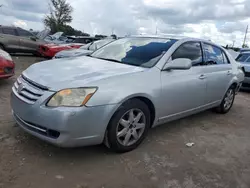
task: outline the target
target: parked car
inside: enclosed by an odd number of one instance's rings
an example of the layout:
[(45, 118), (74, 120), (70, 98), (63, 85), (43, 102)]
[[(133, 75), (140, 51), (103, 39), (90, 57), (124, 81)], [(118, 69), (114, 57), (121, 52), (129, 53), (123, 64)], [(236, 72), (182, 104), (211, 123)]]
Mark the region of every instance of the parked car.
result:
[(43, 40), (48, 34), (51, 30), (45, 30), (39, 33), (38, 32), (38, 37), (34, 35), (30, 32), (20, 28), (16, 27), (4, 26), (0, 26), (0, 49), (4, 50), (10, 53), (32, 53), (37, 55), (37, 50), (39, 45), (47, 43), (47, 42)]
[(14, 75), (14, 71), (15, 65), (10, 55), (6, 52), (0, 49), (0, 79), (5, 79), (10, 77)]
[(161, 124), (209, 109), (214, 107), (217, 112), (224, 114), (230, 110), (233, 104), (235, 96), (244, 78), (244, 74), (235, 61), (223, 48), (211, 42), (199, 39), (136, 36), (116, 40), (99, 49), (89, 56), (85, 56), (68, 59), (57, 59), (35, 64), (25, 70), (12, 87), (11, 104), (15, 120), (24, 130), (41, 139), (61, 147), (73, 147), (100, 144), (104, 142), (108, 147), (117, 152), (125, 152), (135, 149), (145, 138), (150, 128), (155, 127)]
[(83, 46), (78, 49), (74, 49), (64, 50), (59, 52), (55, 54), (54, 58), (60, 58), (75, 57), (79, 56), (88, 55), (100, 48), (104, 46), (109, 43), (114, 41), (114, 39), (103, 39), (98, 41), (92, 42)]
[(38, 53), (47, 58), (53, 58), (55, 55), (57, 53), (64, 50), (75, 49), (77, 49), (84, 45), (80, 43), (72, 43), (68, 44), (48, 44), (40, 45), (39, 48)]
[(236, 59), (237, 62), (241, 63), (243, 71), (244, 71), (245, 77), (245, 78), (242, 85), (242, 89), (250, 89), (250, 51), (248, 51), (240, 53)]

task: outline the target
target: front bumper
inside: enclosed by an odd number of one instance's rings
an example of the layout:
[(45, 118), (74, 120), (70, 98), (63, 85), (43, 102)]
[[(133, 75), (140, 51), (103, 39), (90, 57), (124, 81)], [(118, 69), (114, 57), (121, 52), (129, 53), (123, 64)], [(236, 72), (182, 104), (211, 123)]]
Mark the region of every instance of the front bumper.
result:
[[(99, 144), (103, 142), (105, 133), (108, 123), (116, 109), (118, 105), (109, 105), (93, 107), (61, 107), (53, 108), (45, 106), (41, 101), (44, 101), (44, 99), (39, 100), (34, 104), (28, 104), (17, 98), (15, 94), (12, 91), (11, 98), (11, 104), (13, 112), (14, 119), (16, 120), (17, 124), (29, 133), (45, 141), (61, 147), (76, 147), (81, 146), (94, 145)], [(50, 96), (51, 92), (46, 94), (46, 96)]]

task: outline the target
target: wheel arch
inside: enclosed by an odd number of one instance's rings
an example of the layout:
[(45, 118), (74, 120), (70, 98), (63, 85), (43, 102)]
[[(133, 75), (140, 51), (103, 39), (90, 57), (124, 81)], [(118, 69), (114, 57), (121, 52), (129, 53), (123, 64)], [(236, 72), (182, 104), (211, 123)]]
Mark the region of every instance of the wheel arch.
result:
[[(121, 102), (117, 103), (119, 104), (114, 111), (114, 112), (111, 117), (109, 121), (110, 122), (112, 118), (115, 114), (116, 112), (120, 107), (120, 106), (129, 100), (138, 99), (145, 103), (148, 107), (149, 108), (151, 117), (150, 118), (150, 126), (151, 128), (154, 123), (156, 116), (156, 110), (155, 105), (152, 99), (149, 95), (140, 93), (141, 94), (135, 94), (128, 96), (125, 98), (119, 101)], [(107, 127), (108, 129), (108, 126)]]

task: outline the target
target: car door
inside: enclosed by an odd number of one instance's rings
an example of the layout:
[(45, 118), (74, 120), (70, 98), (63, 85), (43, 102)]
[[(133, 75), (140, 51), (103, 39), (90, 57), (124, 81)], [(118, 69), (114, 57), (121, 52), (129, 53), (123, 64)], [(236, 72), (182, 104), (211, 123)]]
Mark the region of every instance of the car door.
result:
[(14, 52), (18, 51), (19, 47), (20, 47), (19, 44), (20, 40), (19, 42), (19, 36), (18, 38), (16, 30), (15, 28), (7, 27), (2, 27), (1, 41), (3, 44), (5, 48), (8, 52)]
[(192, 41), (194, 42), (187, 42), (181, 45), (172, 55), (170, 61), (179, 58), (187, 58), (191, 60), (193, 66), (188, 70), (179, 70), (163, 71), (161, 72), (162, 90), (162, 105), (161, 116), (160, 120), (163, 120), (173, 116), (184, 114), (196, 109), (198, 109), (205, 105), (206, 87), (206, 81), (200, 77), (203, 75), (203, 56), (200, 42)]
[(232, 65), (231, 65), (225, 52), (219, 47), (206, 43), (202, 44), (205, 56), (205, 63), (206, 65), (204, 69), (204, 78), (207, 82), (207, 96), (206, 103), (215, 103), (221, 101), (227, 90), (230, 82), (233, 78)]
[(37, 40), (38, 40), (33, 34), (25, 30), (19, 28), (17, 31), (19, 36), (20, 42), (20, 49), (25, 52), (36, 52), (38, 47), (38, 43), (39, 44)]

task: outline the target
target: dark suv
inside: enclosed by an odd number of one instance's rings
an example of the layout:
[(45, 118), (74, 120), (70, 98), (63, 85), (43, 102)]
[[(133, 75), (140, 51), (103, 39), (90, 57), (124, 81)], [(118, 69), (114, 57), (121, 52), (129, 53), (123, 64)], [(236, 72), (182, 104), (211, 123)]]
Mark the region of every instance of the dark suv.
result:
[(0, 26), (0, 49), (3, 49), (8, 52), (19, 53), (31, 53), (36, 54), (39, 45), (46, 43), (43, 39), (39, 39), (38, 37), (34, 35), (30, 32), (18, 27), (6, 26)]

